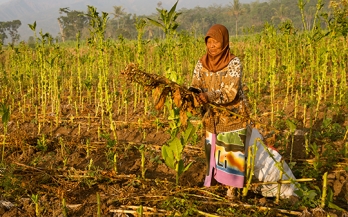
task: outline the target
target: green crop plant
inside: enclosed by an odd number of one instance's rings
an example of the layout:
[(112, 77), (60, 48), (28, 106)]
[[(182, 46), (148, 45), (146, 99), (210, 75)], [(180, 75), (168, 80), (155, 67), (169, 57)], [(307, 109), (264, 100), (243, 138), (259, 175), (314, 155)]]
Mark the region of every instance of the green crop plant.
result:
[(88, 41), (89, 44), (100, 46), (104, 41), (104, 36), (108, 19), (108, 13), (104, 12), (103, 11), (101, 16), (99, 16), (99, 13), (96, 8), (92, 6), (88, 6), (88, 13), (86, 14), (84, 14), (90, 18), (90, 24), (89, 22), (90, 30), (90, 37)]
[(117, 141), (113, 139), (110, 138), (110, 135), (106, 134), (103, 134), (100, 136), (106, 140), (106, 149), (107, 147), (106, 156), (107, 160), (111, 162), (112, 164), (113, 169), (116, 174), (117, 172), (117, 158), (116, 147)]
[(320, 170), (322, 166), (323, 163), (321, 162), (320, 157), (320, 151), (318, 145), (316, 143), (312, 143), (309, 147), (309, 148), (311, 152), (314, 156), (313, 165), (313, 169), (315, 169), (311, 172), (315, 175), (313, 176), (316, 177), (320, 174)]
[(144, 42), (142, 38), (143, 38), (145, 32), (145, 28), (147, 24), (145, 19), (141, 18), (139, 20), (139, 17), (136, 21), (135, 25), (138, 33), (137, 38), (137, 62), (140, 67), (144, 67), (145, 61), (145, 60), (144, 53), (145, 55), (144, 46)]
[(256, 157), (257, 149), (257, 141), (256, 139), (251, 147), (248, 147), (248, 152), (246, 168), (246, 175), (245, 173), (246, 180), (245, 188), (244, 186), (243, 189), (242, 193), (243, 197), (246, 197), (251, 185), (252, 179), (252, 178), (254, 175), (255, 157)]
[(47, 151), (48, 147), (48, 146), (45, 134), (42, 134), (40, 138), (38, 139), (37, 140), (37, 144), (36, 148), (39, 150), (44, 152)]
[(8, 127), (8, 123), (10, 119), (10, 109), (5, 103), (1, 103), (0, 106), (0, 114), (3, 126), (4, 129), (3, 134), (2, 148), (1, 163), (5, 162), (4, 161), (5, 150), (6, 138), (7, 131)]
[(87, 166), (87, 170), (90, 171), (92, 170), (93, 164), (93, 160), (92, 157), (89, 161), (89, 164)]
[(166, 70), (166, 75), (169, 79), (172, 75), (176, 74), (174, 71), (174, 63), (175, 65), (174, 57), (175, 53), (174, 51), (175, 47), (175, 43), (174, 36), (179, 25), (180, 24), (176, 21), (179, 16), (181, 13), (176, 11), (176, 7), (178, 3), (178, 0), (172, 7), (169, 11), (165, 9), (156, 8), (159, 14), (159, 16), (158, 20), (150, 19), (152, 18), (147, 18), (147, 19), (151, 24), (160, 28), (164, 32), (165, 36), (165, 40), (163, 44), (164, 52), (165, 50), (165, 55), (160, 55), (163, 57), (168, 57), (164, 60), (165, 62)]
[(324, 208), (327, 200), (327, 177), (328, 173), (326, 171), (323, 176), (323, 183), (322, 194), (320, 207), (323, 208)]
[(68, 209), (66, 205), (66, 201), (64, 197), (62, 200), (62, 213), (63, 217), (68, 217)]
[(158, 20), (154, 20), (150, 18), (146, 18), (150, 21), (150, 23), (160, 28), (164, 31), (165, 35), (168, 36), (172, 34), (177, 29), (178, 25), (178, 24), (176, 21), (176, 20), (181, 13), (175, 12), (178, 1), (172, 6), (172, 7), (169, 11), (165, 9), (161, 9), (157, 8), (155, 9), (159, 12), (159, 16), (160, 16)]
[(325, 205), (330, 208), (333, 209), (344, 212), (346, 212), (346, 210), (333, 203), (333, 200), (334, 194), (331, 188), (327, 186), (328, 190), (327, 188), (327, 193), (326, 198)]
[(145, 178), (146, 169), (145, 166), (145, 154), (146, 148), (144, 144), (141, 145), (137, 148), (139, 151), (141, 155), (141, 176), (144, 180)]
[(295, 190), (295, 192), (301, 199), (301, 204), (304, 206), (314, 208), (318, 206), (319, 205), (318, 192), (319, 191), (320, 191), (319, 187), (315, 186), (315, 189), (309, 189), (306, 185), (302, 185), (298, 190)]
[(37, 194), (32, 194), (31, 197), (31, 199), (35, 205), (35, 211), (36, 217), (40, 217), (40, 213), (39, 200), (39, 195)]
[[(176, 137), (176, 135), (172, 134), (170, 139), (167, 144), (162, 146), (162, 156), (167, 166), (176, 171), (176, 183), (178, 186), (179, 182), (179, 177), (191, 166), (192, 162), (188, 164), (185, 167), (184, 161), (182, 158), (183, 151), (185, 147), (189, 142), (192, 137), (196, 132), (196, 130), (194, 126), (189, 122), (185, 130), (181, 133), (180, 138)], [(172, 133), (176, 133), (176, 131), (172, 131)]]
[(296, 124), (292, 121), (288, 119), (287, 118), (286, 123), (289, 129), (289, 134), (288, 139), (291, 134), (291, 139), (290, 154), (290, 166), (292, 162), (293, 153), (294, 139), (294, 135), (296, 128)]

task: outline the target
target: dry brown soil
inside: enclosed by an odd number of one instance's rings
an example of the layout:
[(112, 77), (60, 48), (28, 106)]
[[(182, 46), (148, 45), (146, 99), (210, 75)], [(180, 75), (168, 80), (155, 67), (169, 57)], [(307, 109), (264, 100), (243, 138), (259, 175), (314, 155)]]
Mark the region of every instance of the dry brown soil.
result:
[[(329, 213), (333, 216), (347, 216), (347, 213), (328, 208), (308, 207), (301, 206), (301, 200), (281, 200), (280, 204), (275, 204), (275, 198), (265, 198), (251, 191), (246, 198), (237, 197), (234, 201), (226, 198), (226, 187), (219, 185), (208, 188), (202, 187), (206, 168), (203, 146), (202, 131), (198, 131), (197, 143), (186, 146), (183, 156), (185, 163), (193, 162), (192, 166), (181, 177), (179, 186), (175, 186), (175, 173), (164, 164), (161, 155), (161, 146), (169, 139), (168, 126), (165, 122), (157, 130), (154, 121), (155, 114), (151, 117), (144, 117), (141, 104), (136, 112), (130, 107), (126, 118), (124, 114), (114, 115), (117, 131), (117, 143), (114, 147), (108, 148), (108, 140), (100, 136), (104, 132), (111, 134), (106, 113), (103, 126), (101, 116), (93, 114), (87, 106), (77, 116), (72, 105), (62, 105), (60, 121), (56, 126), (54, 115), (47, 115), (45, 119), (41, 116), (35, 119), (35, 111), (28, 109), (24, 114), (14, 108), (12, 113), (6, 138), (5, 157), (6, 166), (0, 177), (1, 181), (0, 191), (1, 195), (0, 215), (4, 217), (21, 216), (36, 216), (35, 205), (31, 197), (38, 194), (38, 205), (40, 216), (63, 216), (64, 209), (68, 216), (98, 216), (98, 209), (101, 216), (136, 216), (141, 205), (145, 216), (167, 216), (176, 214), (187, 216), (203, 216), (208, 213), (218, 216), (222, 215), (237, 216), (262, 216), (291, 215), (280, 212), (283, 210), (292, 210), (304, 216), (325, 216)], [(336, 169), (329, 171), (328, 184), (333, 191), (333, 202), (348, 211), (348, 174), (341, 166)], [(302, 159), (306, 157), (304, 149), (304, 135), (296, 135), (294, 145), (294, 159)], [(142, 179), (141, 154), (138, 148), (143, 144), (145, 145), (145, 178)], [(268, 144), (275, 145), (278, 137), (270, 136), (269, 132), (262, 132), (269, 135), (265, 137)], [(322, 186), (322, 180), (312, 182), (312, 189)], [(117, 152), (116, 159), (117, 174), (114, 169), (113, 152)], [(304, 163), (298, 163), (295, 167), (304, 167)], [(163, 114), (156, 116), (164, 121)], [(306, 174), (296, 172), (297, 176)], [(66, 205), (62, 207), (64, 198)], [(267, 206), (269, 210), (261, 210)], [(44, 134), (46, 139), (41, 139)], [(46, 150), (40, 146), (46, 146)], [(307, 169), (312, 168), (307, 165)], [(143, 121), (139, 122), (140, 117)]]

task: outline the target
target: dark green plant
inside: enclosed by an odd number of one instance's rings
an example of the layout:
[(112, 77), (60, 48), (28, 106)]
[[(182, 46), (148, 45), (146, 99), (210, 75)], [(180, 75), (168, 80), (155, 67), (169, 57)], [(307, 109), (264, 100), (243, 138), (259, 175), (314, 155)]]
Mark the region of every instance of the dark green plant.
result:
[(191, 166), (192, 162), (186, 165), (185, 164), (183, 158), (182, 160), (182, 155), (184, 148), (192, 138), (192, 137), (196, 132), (196, 130), (194, 126), (189, 122), (184, 132), (182, 132), (180, 138), (178, 138), (175, 133), (175, 135), (171, 135), (171, 138), (167, 144), (162, 146), (162, 156), (167, 166), (176, 171), (176, 183), (178, 186), (179, 182), (179, 177)]
[(333, 209), (344, 212), (347, 210), (345, 210), (333, 203), (334, 192), (333, 191), (330, 187), (328, 187), (328, 191), (327, 198), (326, 202), (328, 207), (332, 209)]
[(68, 217), (68, 207), (67, 209), (65, 198), (63, 198), (62, 201), (62, 213), (63, 217)]
[(153, 25), (158, 27), (163, 30), (166, 36), (169, 35), (173, 34), (179, 25), (176, 21), (176, 20), (181, 13), (176, 12), (176, 8), (178, 1), (171, 7), (170, 11), (169, 11), (165, 9), (161, 9), (157, 8), (156, 9), (158, 12), (160, 17), (156, 20), (149, 18), (147, 18)]
[(294, 139), (294, 135), (296, 128), (296, 124), (292, 121), (288, 119), (287, 118), (286, 123), (288, 127), (290, 132), (289, 131), (289, 135), (291, 135), (291, 143), (290, 158), (290, 163), (292, 163), (292, 157), (293, 149)]
[(36, 148), (39, 150), (44, 152), (47, 151), (48, 147), (48, 144), (47, 143), (45, 134), (43, 134), (42, 133), (41, 138), (37, 139), (37, 143)]
[(143, 144), (137, 148), (139, 151), (141, 155), (141, 176), (144, 180), (146, 171), (145, 164), (145, 152), (146, 148), (144, 144)]
[(39, 217), (40, 215), (39, 199), (39, 195), (37, 194), (32, 194), (31, 197), (31, 199), (35, 205), (35, 211), (36, 217)]
[(345, 133), (345, 131), (344, 127), (337, 123), (333, 122), (332, 118), (325, 118), (324, 120), (323, 118), (322, 126), (321, 124), (319, 138), (321, 139), (328, 138), (332, 141), (336, 141), (343, 138)]
[(106, 154), (107, 160), (111, 162), (113, 166), (113, 170), (117, 173), (117, 156), (116, 147), (117, 141), (111, 138), (109, 134), (103, 134), (100, 136), (106, 140), (106, 147), (107, 149)]
[(168, 216), (196, 216), (197, 214), (196, 209), (197, 205), (195, 201), (189, 198), (188, 197), (188, 196), (184, 194), (180, 194), (180, 197), (174, 196), (175, 197), (170, 197), (161, 204), (161, 206), (162, 208), (167, 210), (172, 211)]
[(313, 208), (318, 207), (318, 206), (320, 203), (318, 196), (320, 195), (320, 190), (318, 186), (315, 186), (313, 187), (317, 190), (311, 189), (310, 189), (305, 185), (301, 185), (301, 187), (297, 190), (295, 190), (295, 192), (301, 200), (301, 204), (306, 207), (310, 207)]
[(7, 131), (8, 127), (8, 123), (10, 119), (10, 108), (5, 103), (1, 103), (0, 106), (0, 114), (4, 130), (3, 134), (4, 136), (3, 142), (2, 153), (1, 161), (3, 164), (4, 159), (5, 145)]
[(137, 56), (138, 54), (137, 62), (140, 67), (143, 67), (144, 65), (145, 59), (144, 54), (145, 56), (143, 36), (145, 32), (145, 28), (147, 24), (145, 20), (146, 19), (140, 18), (140, 19), (136, 19), (136, 21), (135, 25), (138, 33), (137, 40)]
[(88, 39), (88, 43), (94, 45), (96, 45), (104, 41), (104, 37), (106, 29), (106, 25), (108, 20), (108, 13), (104, 12), (103, 11), (101, 16), (99, 16), (99, 13), (96, 8), (92, 6), (88, 6), (88, 13), (86, 14), (84, 14), (90, 18), (89, 23), (90, 29), (89, 27), (90, 34), (90, 38)]

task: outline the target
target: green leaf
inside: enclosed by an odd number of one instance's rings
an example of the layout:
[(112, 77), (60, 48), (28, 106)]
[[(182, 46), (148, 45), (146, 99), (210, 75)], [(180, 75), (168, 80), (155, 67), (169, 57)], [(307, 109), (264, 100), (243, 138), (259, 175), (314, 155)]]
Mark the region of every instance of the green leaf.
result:
[(180, 177), (181, 175), (181, 174), (188, 170), (190, 166), (191, 166), (193, 162), (190, 162), (185, 168), (183, 160), (180, 160), (178, 163), (178, 170), (177, 172)]
[(328, 202), (328, 207), (336, 210), (345, 212), (346, 210), (342, 208), (331, 202)]
[(176, 138), (174, 138), (169, 142), (169, 146), (172, 151), (174, 156), (177, 162), (178, 161), (181, 159), (181, 155), (183, 150), (183, 146), (180, 140), (181, 139), (179, 139), (175, 137)]
[(180, 140), (179, 139), (175, 137), (166, 145), (162, 146), (162, 156), (165, 161), (166, 165), (171, 168), (175, 170), (175, 164), (181, 160), (181, 156), (183, 149), (183, 147)]
[(32, 31), (35, 31), (36, 29), (36, 21), (32, 24), (28, 24), (28, 25)]
[(183, 172), (187, 171), (189, 169), (193, 162), (191, 162), (184, 168)]
[(171, 21), (174, 13), (175, 13), (176, 7), (178, 3), (178, 1), (177, 1), (170, 10), (168, 14), (169, 21), (170, 19)]
[(196, 130), (196, 129), (189, 121), (186, 129), (184, 133), (183, 131), (182, 138), (182, 145), (185, 146), (190, 138), (193, 138), (191, 137), (195, 134)]
[(287, 118), (286, 123), (289, 128), (291, 133), (294, 133), (296, 129), (296, 127), (295, 123), (294, 123), (288, 119)]
[(308, 193), (308, 197), (311, 201), (312, 200), (317, 196), (317, 194), (314, 190), (310, 190)]
[(175, 172), (177, 172), (180, 177), (181, 175), (184, 171), (184, 164), (183, 160), (180, 160), (178, 163), (178, 171)]
[(166, 145), (162, 146), (162, 156), (165, 161), (165, 164), (172, 169), (176, 170), (175, 169), (175, 161), (174, 156), (170, 147)]
[(9, 107), (7, 107), (5, 103), (2, 103), (0, 107), (0, 113), (2, 117), (2, 123), (5, 125), (7, 125), (8, 121), (9, 123), (10, 116), (10, 112)]
[(165, 28), (162, 24), (157, 21), (154, 20), (150, 18), (147, 18), (150, 22), (151, 23), (156, 26), (159, 27), (163, 30), (165, 30)]

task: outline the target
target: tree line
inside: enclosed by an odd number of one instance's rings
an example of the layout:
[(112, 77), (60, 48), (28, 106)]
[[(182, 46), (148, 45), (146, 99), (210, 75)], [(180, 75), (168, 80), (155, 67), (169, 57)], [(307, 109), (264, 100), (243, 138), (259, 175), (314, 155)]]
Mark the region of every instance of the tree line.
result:
[[(214, 5), (204, 8), (199, 6), (191, 9), (182, 8), (176, 11), (179, 16), (177, 18), (177, 31), (190, 33), (197, 37), (205, 34), (209, 27), (217, 23), (224, 24), (229, 30), (231, 35), (240, 36), (238, 35), (258, 33), (263, 30), (265, 24), (267, 23), (279, 28), (287, 29), (291, 28), (291, 31), (301, 31), (313, 29), (320, 24), (323, 28), (330, 28), (330, 22), (332, 23), (332, 17), (339, 7), (343, 10), (348, 7), (345, 0), (270, 0), (266, 2), (261, 2), (257, 0), (251, 3), (241, 3), (240, 0), (233, 0), (225, 6), (219, 5)], [(126, 12), (124, 6), (114, 6), (112, 11), (108, 13), (108, 19), (105, 31), (105, 37), (115, 39), (122, 38), (137, 39), (138, 31), (136, 26), (139, 20), (161, 20), (161, 13), (168, 10), (163, 8), (161, 2), (158, 2), (157, 9), (158, 13), (146, 16), (144, 15), (140, 16)], [(91, 20), (88, 12), (73, 10), (66, 8), (59, 8), (60, 15), (57, 19), (60, 32), (56, 39), (59, 41), (76, 40), (77, 35), (82, 40), (89, 38), (89, 24)], [(20, 25), (20, 21), (10, 21), (12, 22), (0, 22), (0, 38), (2, 43), (6, 37), (5, 30), (9, 32), (13, 42), (18, 40), (19, 36), (16, 31)], [(143, 37), (148, 39), (165, 37), (164, 32), (157, 25), (147, 25), (144, 30)], [(347, 23), (347, 16), (343, 14), (339, 22), (344, 26), (341, 28), (346, 29)], [(7, 27), (3, 27), (5, 23)]]
[[(301, 30), (313, 28), (315, 17), (321, 15), (316, 13), (321, 6), (320, 13), (329, 13), (329, 6), (330, 0), (271, 0), (264, 2), (257, 1), (250, 3), (242, 3), (238, 0), (233, 0), (227, 5), (213, 5), (207, 8), (197, 7), (190, 9), (183, 8), (177, 11), (180, 16), (176, 19), (179, 24), (177, 31), (182, 31), (192, 33), (196, 36), (204, 34), (213, 24), (220, 23), (224, 24), (229, 30), (231, 35), (239, 35), (261, 32), (265, 23), (269, 23), (278, 26), (285, 22), (291, 23), (294, 29)], [(161, 1), (157, 5), (158, 13), (147, 16), (138, 16), (135, 14), (127, 13), (122, 6), (114, 6), (112, 11), (109, 15), (105, 36), (108, 38), (112, 38), (116, 39), (120, 37), (131, 39), (136, 39), (137, 35), (137, 31), (136, 26), (137, 20), (150, 18), (154, 20), (157, 19), (161, 20), (161, 10), (167, 10), (163, 8)], [(60, 36), (62, 40), (74, 40), (78, 31), (83, 39), (88, 37), (88, 17), (83, 15), (84, 11), (79, 11), (64, 9), (60, 9), (63, 15), (58, 18), (61, 27)], [(144, 37), (149, 38), (153, 38), (164, 37), (164, 32), (158, 27), (154, 25), (147, 25), (145, 29)], [(302, 2), (303, 14), (301, 14), (300, 8)]]

